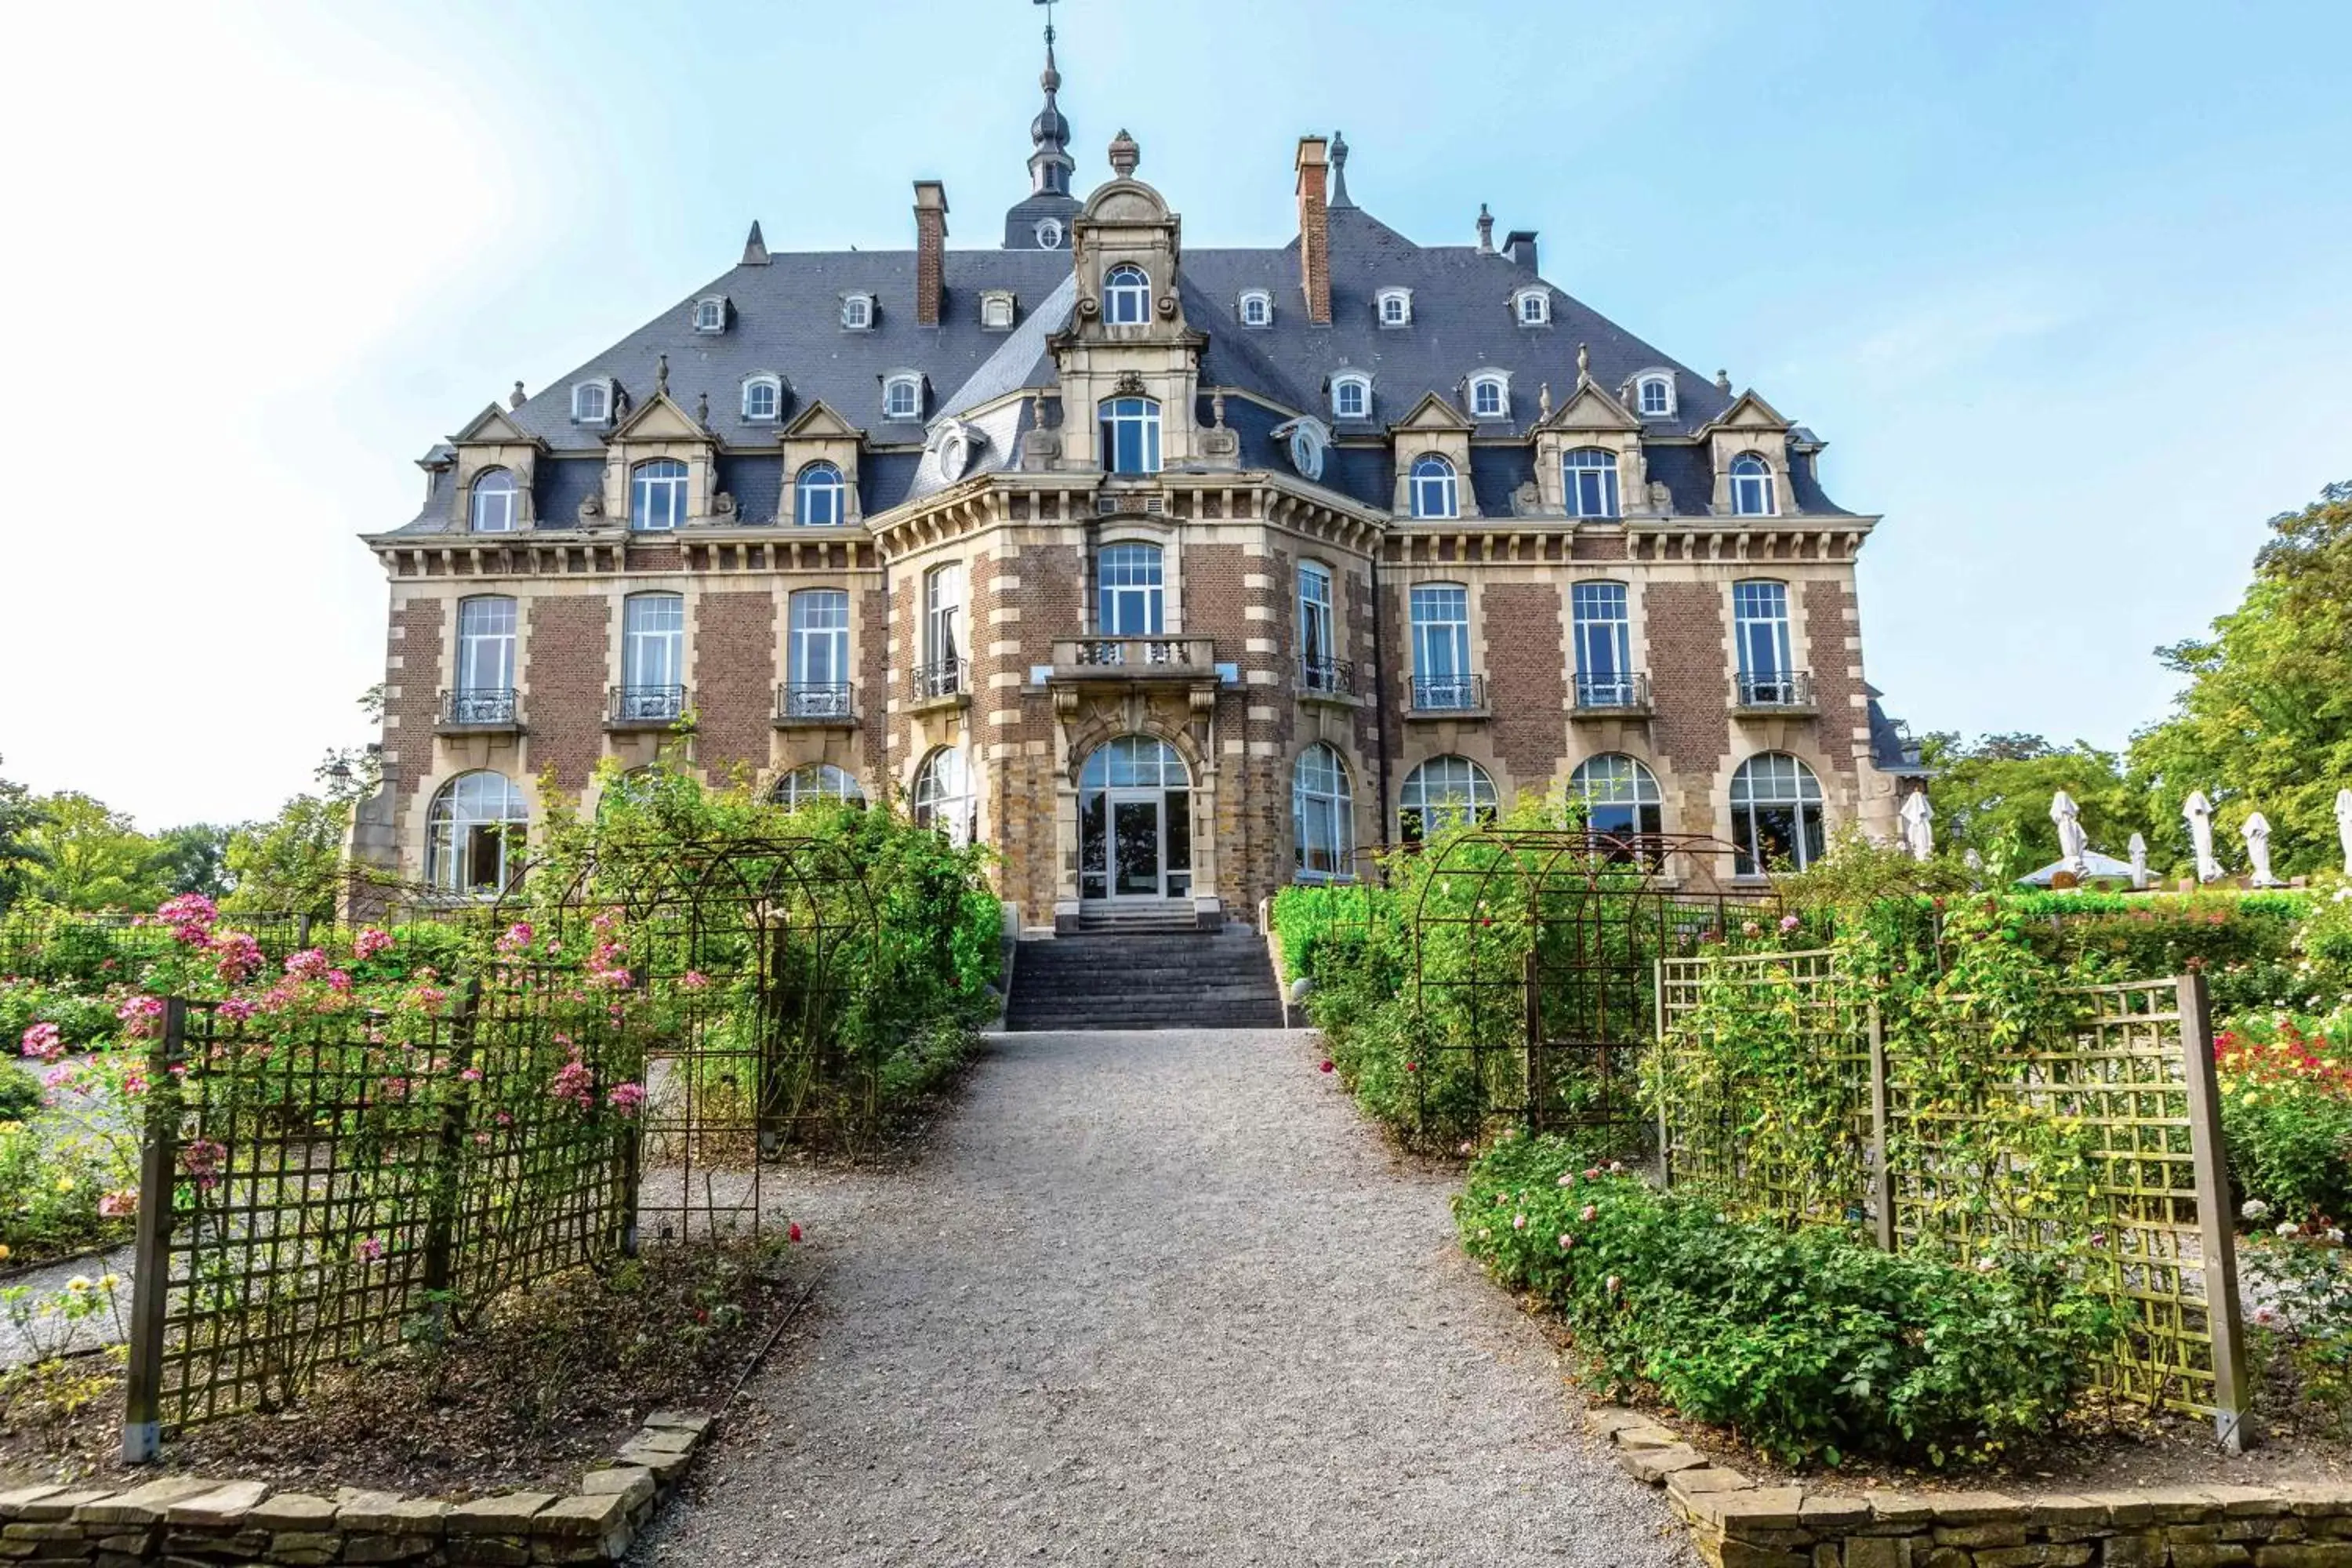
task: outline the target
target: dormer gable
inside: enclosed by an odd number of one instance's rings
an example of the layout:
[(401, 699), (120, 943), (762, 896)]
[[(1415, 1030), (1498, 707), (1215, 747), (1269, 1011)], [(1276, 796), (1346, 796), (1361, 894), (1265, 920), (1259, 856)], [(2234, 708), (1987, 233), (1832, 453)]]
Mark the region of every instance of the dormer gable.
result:
[(1581, 382), (1564, 405), (1538, 423), (1540, 430), (1570, 432), (1612, 431), (1637, 432), (1643, 427), (1639, 418), (1597, 384), (1588, 379)]
[(1790, 428), (1790, 423), (1751, 389), (1742, 393), (1731, 406), (1706, 426), (1702, 433), (1710, 433), (1720, 430), (1743, 430), (1784, 432)]
[(821, 398), (811, 402), (805, 410), (781, 432), (781, 438), (786, 440), (818, 439), (845, 439), (854, 441), (862, 439), (863, 431), (846, 420)]
[(1433, 392), (1425, 395), (1402, 419), (1390, 426), (1391, 433), (1428, 431), (1453, 431), (1468, 432), (1475, 428), (1475, 422), (1439, 394)]
[(498, 404), (492, 403), (449, 440), (452, 446), (484, 445), (525, 445), (543, 451), (545, 444), (539, 437), (521, 430)]
[(608, 444), (710, 440), (712, 434), (675, 401), (664, 385), (656, 395), (629, 412), (607, 437)]

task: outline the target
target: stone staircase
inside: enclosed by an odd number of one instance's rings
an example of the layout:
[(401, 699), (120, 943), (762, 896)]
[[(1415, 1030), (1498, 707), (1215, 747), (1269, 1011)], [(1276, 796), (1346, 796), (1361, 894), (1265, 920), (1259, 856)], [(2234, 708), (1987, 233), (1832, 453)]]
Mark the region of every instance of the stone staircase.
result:
[(1280, 1027), (1283, 1020), (1279, 993), (1264, 940), (1246, 927), (1234, 925), (1217, 933), (1160, 929), (1128, 929), (1139, 919), (1129, 915), (1116, 930), (1083, 930), (1077, 933), (1021, 942), (1016, 953), (1005, 1026), (1014, 1031), (1129, 1029)]

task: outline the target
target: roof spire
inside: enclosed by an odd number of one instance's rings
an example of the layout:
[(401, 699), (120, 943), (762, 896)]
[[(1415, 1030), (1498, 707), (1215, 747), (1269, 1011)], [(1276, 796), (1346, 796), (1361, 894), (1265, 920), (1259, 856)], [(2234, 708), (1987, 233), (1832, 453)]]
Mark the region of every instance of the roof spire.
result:
[(1044, 106), (1031, 128), (1034, 151), (1028, 161), (1033, 181), (1033, 195), (1068, 195), (1074, 162), (1067, 151), (1071, 127), (1058, 109), (1056, 97), (1061, 81), (1054, 49), (1055, 35), (1052, 23), (1051, 0), (1036, 0), (1047, 6), (1048, 19), (1045, 32), (1045, 65), (1039, 79), (1044, 92)]
[(1493, 239), (1494, 220), (1486, 204), (1482, 201), (1476, 221), (1477, 248), (1479, 254), (1490, 254), (1494, 251)]
[(740, 265), (763, 266), (770, 264), (770, 256), (764, 242), (761, 224), (755, 219), (751, 224)]
[(1349, 198), (1345, 181), (1345, 169), (1349, 150), (1342, 132), (1335, 131), (1329, 151), (1329, 161), (1331, 171), (1331, 189), (1327, 205), (1330, 207), (1350, 207), (1354, 205)]

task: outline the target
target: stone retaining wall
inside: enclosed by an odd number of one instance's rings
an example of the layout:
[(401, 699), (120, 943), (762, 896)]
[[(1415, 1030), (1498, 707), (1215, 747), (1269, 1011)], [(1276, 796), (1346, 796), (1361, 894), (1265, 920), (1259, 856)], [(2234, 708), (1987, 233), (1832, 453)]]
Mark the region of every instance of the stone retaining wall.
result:
[(1691, 1527), (1695, 1544), (1713, 1568), (2352, 1568), (2352, 1484), (2250, 1487), (2217, 1484), (2024, 1497), (1988, 1492), (1827, 1494), (1794, 1485), (1759, 1486), (1738, 1471), (1714, 1465), (1679, 1438), (1631, 1410), (1595, 1406), (1587, 1426), (1613, 1444), (1620, 1465), (1638, 1479), (1664, 1488), (1676, 1514)]
[(342, 1488), (331, 1497), (273, 1492), (267, 1483), (167, 1476), (123, 1492), (41, 1485), (0, 1494), (0, 1563), (11, 1568), (73, 1564), (95, 1568), (130, 1568), (135, 1564), (617, 1564), (688, 1463), (711, 1424), (708, 1415), (664, 1413), (651, 1416), (610, 1465), (588, 1471), (574, 1496), (526, 1491), (457, 1503)]

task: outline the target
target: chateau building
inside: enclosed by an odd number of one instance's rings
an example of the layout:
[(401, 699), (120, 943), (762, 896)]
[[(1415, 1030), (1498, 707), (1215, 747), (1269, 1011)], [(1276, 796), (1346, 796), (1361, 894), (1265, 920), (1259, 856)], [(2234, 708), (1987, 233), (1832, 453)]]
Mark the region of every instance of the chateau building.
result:
[(1735, 848), (1664, 868), (1685, 879), (1808, 862), (1844, 822), (1892, 838), (1897, 793), (1916, 772), (1864, 680), (1853, 563), (1877, 520), (1832, 503), (1816, 474), (1822, 442), (1754, 392), (1696, 373), (1545, 280), (1533, 232), (1494, 233), (1482, 206), (1472, 245), (1421, 246), (1357, 206), (1341, 138), (1302, 137), (1290, 162), (1298, 233), (1274, 248), (1192, 248), (1124, 131), (1109, 144), (1110, 178), (1080, 197), (1050, 38), (1025, 195), (988, 248), (950, 248), (946, 191), (918, 180), (908, 251), (772, 251), (755, 223), (739, 264), (552, 385), (486, 408), (424, 458), (425, 503), (412, 521), (367, 539), (391, 581), (383, 787), (354, 826), (358, 854), (457, 896), (499, 887), (549, 786), (578, 798), (605, 757), (750, 781), (780, 798), (902, 799), (919, 817), (996, 849), (1001, 889), (1026, 926), (1072, 923), (1093, 900), (1159, 900), (1214, 921), (1293, 880), (1353, 875), (1362, 850), (1532, 795), (1580, 799), (1611, 833), (1714, 836)]

